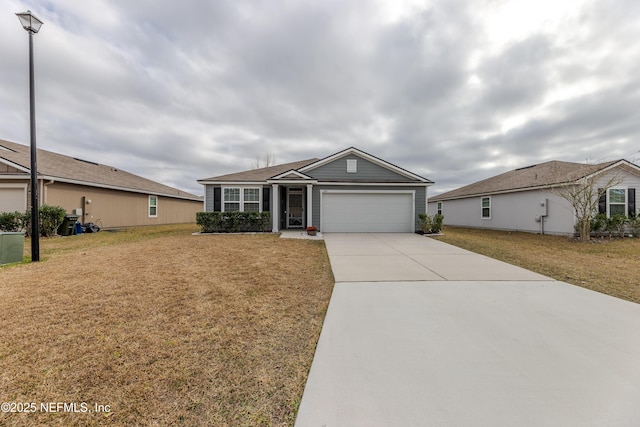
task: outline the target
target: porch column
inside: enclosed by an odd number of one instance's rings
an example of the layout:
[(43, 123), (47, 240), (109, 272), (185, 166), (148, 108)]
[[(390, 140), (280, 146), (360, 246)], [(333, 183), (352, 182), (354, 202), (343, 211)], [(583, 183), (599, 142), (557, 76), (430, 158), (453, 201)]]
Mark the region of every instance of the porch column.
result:
[(312, 191), (313, 185), (311, 184), (307, 184), (307, 220), (306, 224), (308, 226), (306, 227), (311, 226), (316, 224), (313, 224), (312, 205)]
[(278, 184), (273, 184), (272, 187), (273, 201), (271, 210), (272, 214), (272, 232), (277, 233), (279, 230), (279, 212), (280, 208), (279, 193), (279, 188)]

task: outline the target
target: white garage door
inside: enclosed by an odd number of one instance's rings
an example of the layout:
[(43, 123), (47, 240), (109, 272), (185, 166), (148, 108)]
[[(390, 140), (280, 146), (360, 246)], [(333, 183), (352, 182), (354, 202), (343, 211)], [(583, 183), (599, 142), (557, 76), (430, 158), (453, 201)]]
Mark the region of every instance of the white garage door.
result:
[(0, 186), (0, 212), (8, 212), (21, 211), (21, 212), (26, 210), (26, 189), (24, 186), (16, 187), (11, 186), (7, 187)]
[(414, 210), (413, 193), (347, 192), (327, 192), (322, 194), (321, 205), (321, 232), (414, 232)]

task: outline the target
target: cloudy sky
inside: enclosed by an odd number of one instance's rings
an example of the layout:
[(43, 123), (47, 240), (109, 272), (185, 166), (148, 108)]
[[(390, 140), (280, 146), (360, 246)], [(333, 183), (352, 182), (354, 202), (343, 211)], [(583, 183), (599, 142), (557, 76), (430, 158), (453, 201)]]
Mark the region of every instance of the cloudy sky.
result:
[(640, 161), (640, 3), (636, 0), (435, 0), (431, 1), (371, 0), (76, 0), (34, 1), (3, 0), (0, 16), (0, 139), (28, 144), (28, 37), (14, 14), (28, 9), (46, 23), (35, 37), (37, 136), (38, 147), (114, 166), (196, 194), (203, 194), (197, 179), (253, 168), (257, 154), (272, 153), (277, 163), (327, 156), (352, 145), (437, 182), (430, 194), (446, 191), (511, 169), (550, 160), (599, 162), (619, 158)]

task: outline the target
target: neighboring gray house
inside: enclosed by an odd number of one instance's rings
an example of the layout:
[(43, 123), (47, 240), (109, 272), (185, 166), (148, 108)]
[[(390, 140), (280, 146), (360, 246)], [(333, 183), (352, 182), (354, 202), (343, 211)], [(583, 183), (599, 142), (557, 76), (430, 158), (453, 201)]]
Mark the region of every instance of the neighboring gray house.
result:
[(243, 211), (271, 211), (273, 233), (285, 229), (301, 229), (314, 225), (322, 232), (412, 232), (416, 230), (418, 214), (426, 212), (427, 188), (434, 182), (352, 147), (322, 159), (312, 159), (198, 180), (205, 188), (205, 212)]
[(623, 159), (599, 164), (588, 164), (552, 161), (510, 171), (430, 198), (428, 204), (429, 214), (443, 213), (445, 225), (566, 235), (573, 234), (576, 221), (574, 210), (569, 202), (557, 194), (564, 187), (578, 184), (581, 179), (594, 178), (601, 189), (610, 177), (615, 176), (623, 181), (610, 190), (600, 199), (599, 211), (609, 216), (616, 213), (622, 213), (626, 215), (637, 215), (639, 207), (636, 203), (636, 189), (640, 188), (640, 167)]

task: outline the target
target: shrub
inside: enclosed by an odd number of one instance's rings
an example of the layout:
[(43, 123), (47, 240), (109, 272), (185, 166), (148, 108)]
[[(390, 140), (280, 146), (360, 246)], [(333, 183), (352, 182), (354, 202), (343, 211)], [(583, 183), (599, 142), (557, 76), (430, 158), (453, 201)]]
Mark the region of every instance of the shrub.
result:
[(628, 222), (629, 226), (634, 237), (640, 237), (640, 214), (629, 217)]
[(590, 224), (590, 231), (593, 232), (598, 233), (604, 231), (607, 223), (607, 217), (605, 213), (599, 213), (592, 218)]
[(440, 233), (443, 223), (444, 216), (441, 214), (436, 214), (432, 216), (425, 214), (419, 214), (420, 221), (419, 222), (422, 233), (423, 232), (426, 234), (435, 234)]
[(202, 232), (207, 233), (258, 232), (268, 231), (270, 223), (270, 212), (198, 212), (196, 215), (196, 223), (201, 226)]
[(9, 232), (17, 232), (22, 231), (24, 222), (24, 214), (18, 211), (13, 212), (6, 212), (0, 213), (0, 231)]
[[(40, 235), (44, 237), (48, 237), (56, 235), (57, 231), (64, 219), (66, 212), (64, 208), (57, 206), (42, 205), (39, 209), (39, 225)], [(31, 212), (27, 210), (23, 216), (23, 226), (27, 235), (30, 235), (31, 227)]]
[(614, 234), (620, 237), (624, 236), (624, 227), (627, 222), (627, 216), (619, 214), (615, 214), (606, 220), (605, 229), (609, 234), (610, 238)]

